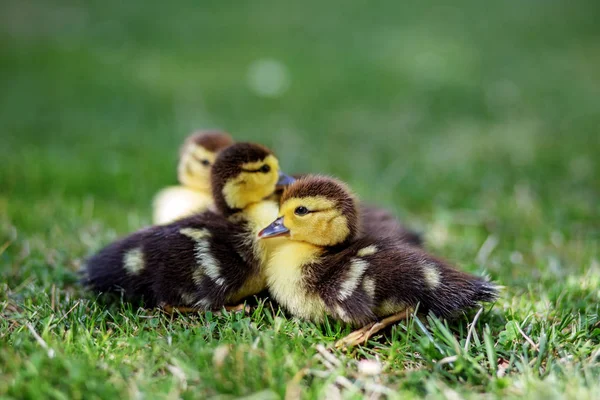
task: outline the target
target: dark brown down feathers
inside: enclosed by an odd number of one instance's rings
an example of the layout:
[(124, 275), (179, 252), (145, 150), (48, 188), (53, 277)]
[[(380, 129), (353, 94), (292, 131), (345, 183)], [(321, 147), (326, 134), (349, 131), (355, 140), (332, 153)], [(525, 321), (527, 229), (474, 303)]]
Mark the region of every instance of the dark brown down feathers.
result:
[[(431, 312), (439, 317), (450, 317), (459, 312), (476, 306), (480, 302), (494, 301), (498, 294), (498, 287), (484, 279), (458, 270), (445, 261), (438, 258), (394, 235), (377, 235), (364, 232), (360, 235), (350, 235), (343, 244), (325, 247), (319, 256), (302, 265), (288, 266), (286, 268), (298, 268), (301, 272), (301, 278), (297, 283), (298, 291), (294, 293), (278, 290), (273, 291), (278, 302), (300, 304), (296, 299), (300, 296), (306, 299), (304, 303), (309, 307), (310, 299), (320, 298), (324, 303), (328, 315), (353, 325), (363, 325), (406, 309), (419, 307), (420, 312)], [(349, 226), (357, 225), (357, 217), (354, 206), (354, 197), (345, 184), (330, 178), (307, 176), (288, 186), (282, 197), (282, 206), (288, 198), (297, 198), (310, 197), (318, 195), (339, 204)], [(318, 321), (320, 316), (318, 307), (310, 316)], [(266, 270), (276, 270), (279, 266), (273, 265)], [(268, 281), (278, 284), (277, 279)]]
[[(227, 295), (240, 289), (249, 276), (259, 273), (260, 265), (247, 241), (247, 237), (251, 232), (250, 228), (244, 224), (230, 222), (221, 216), (211, 212), (205, 212), (194, 216), (182, 219), (167, 225), (155, 226), (141, 230), (107, 246), (87, 261), (82, 282), (87, 287), (99, 293), (120, 293), (127, 301), (142, 302), (148, 307), (162, 305), (196, 307), (202, 309), (218, 308), (223, 306)], [(198, 243), (191, 237), (181, 233), (184, 229), (197, 230), (208, 230), (211, 236), (203, 240), (203, 251), (213, 257), (224, 283), (218, 284), (208, 276), (194, 276), (201, 267), (203, 254), (199, 254)], [(137, 273), (132, 273), (125, 268), (125, 261), (127, 254), (132, 251), (138, 251), (142, 254), (143, 268)]]
[[(309, 291), (320, 296), (334, 315), (341, 308), (346, 314), (347, 321), (356, 326), (360, 326), (391, 314), (379, 311), (385, 302), (415, 308), (424, 313), (430, 312), (439, 317), (448, 318), (463, 310), (476, 307), (478, 303), (494, 301), (497, 296), (497, 287), (484, 279), (458, 270), (444, 261), (429, 254), (422, 249), (401, 243), (389, 238), (380, 239), (360, 238), (345, 248), (335, 247), (329, 248), (317, 261), (305, 267), (305, 284)], [(339, 296), (340, 288), (349, 277), (353, 262), (358, 258), (367, 263), (367, 267), (355, 291), (341, 302)], [(432, 288), (428, 283), (427, 273), (432, 270), (439, 274), (439, 284)], [(374, 282), (375, 291), (372, 297), (367, 292), (363, 284), (366, 278)], [(359, 250), (373, 246), (377, 250), (372, 254), (356, 257)]]

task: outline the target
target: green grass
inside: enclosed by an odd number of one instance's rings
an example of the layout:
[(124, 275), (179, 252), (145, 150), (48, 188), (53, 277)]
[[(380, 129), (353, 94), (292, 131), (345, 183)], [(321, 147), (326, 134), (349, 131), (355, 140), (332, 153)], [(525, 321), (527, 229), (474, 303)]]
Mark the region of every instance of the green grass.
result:
[[(189, 398), (253, 396), (257, 398), (356, 398), (376, 392), (389, 397), (472, 397), (597, 398), (600, 387), (600, 180), (600, 41), (599, 6), (594, 1), (527, 1), (434, 3), (253, 1), (229, 7), (222, 2), (158, 2), (4, 0), (0, 5), (0, 398)], [(75, 272), (89, 255), (113, 239), (150, 223), (150, 197), (162, 186), (173, 183), (177, 147), (188, 132), (197, 127), (223, 127), (240, 139), (259, 141), (273, 148), (288, 172), (327, 172), (348, 181), (363, 198), (393, 209), (407, 223), (426, 232), (428, 249), (469, 271), (487, 274), (506, 287), (500, 300), (476, 318), (476, 310), (451, 323), (414, 318), (352, 351), (331, 350), (338, 363), (324, 361), (318, 345), (328, 348), (349, 330), (336, 324), (316, 325), (287, 318), (267, 302), (249, 315), (166, 316), (154, 310), (139, 310), (125, 304), (102, 305), (77, 285)], [(259, 97), (246, 82), (253, 61), (268, 58), (284, 63), (290, 78), (290, 88), (277, 98)], [(360, 374), (363, 359), (378, 360), (384, 370), (377, 377)]]

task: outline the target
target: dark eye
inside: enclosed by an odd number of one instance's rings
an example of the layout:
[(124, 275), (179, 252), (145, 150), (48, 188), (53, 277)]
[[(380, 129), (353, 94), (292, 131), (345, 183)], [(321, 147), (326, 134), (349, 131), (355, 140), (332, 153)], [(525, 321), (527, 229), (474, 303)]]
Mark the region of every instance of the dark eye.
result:
[(259, 170), (259, 171), (263, 173), (267, 173), (270, 172), (271, 169), (270, 166), (265, 164), (265, 165), (262, 166)]
[(308, 214), (309, 210), (305, 207), (304, 206), (300, 206), (296, 208), (294, 212), (296, 215), (301, 216)]
[(210, 161), (207, 159), (202, 159), (199, 157), (193, 154), (192, 155), (192, 156), (196, 161), (200, 163), (204, 166), (210, 166)]

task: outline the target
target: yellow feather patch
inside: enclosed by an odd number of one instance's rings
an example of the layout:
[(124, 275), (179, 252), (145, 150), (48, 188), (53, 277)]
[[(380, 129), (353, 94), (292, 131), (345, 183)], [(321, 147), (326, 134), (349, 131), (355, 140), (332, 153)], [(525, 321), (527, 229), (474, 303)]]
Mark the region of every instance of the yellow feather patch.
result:
[(195, 256), (197, 264), (197, 267), (192, 276), (196, 285), (200, 285), (205, 275), (209, 277), (218, 285), (223, 285), (226, 281), (221, 277), (220, 268), (216, 259), (210, 252), (210, 248), (209, 243), (206, 239), (211, 237), (210, 231), (206, 229), (200, 229), (184, 228), (179, 231), (182, 234), (189, 237), (195, 241)]
[(351, 321), (347, 313), (343, 308), (341, 305), (336, 305), (335, 310), (335, 314), (337, 314), (337, 317), (343, 321), (348, 323), (351, 322)]
[(374, 279), (370, 277), (365, 277), (363, 280), (362, 287), (367, 296), (372, 299), (375, 297), (376, 284)]
[(202, 240), (211, 236), (210, 231), (206, 229), (205, 229), (204, 229), (182, 228), (179, 232), (183, 235), (187, 236), (192, 239), (198, 241), (198, 240)]
[(197, 301), (194, 305), (195, 307), (203, 309), (209, 309), (211, 305), (211, 301), (206, 298), (202, 298), (201, 300)]
[(434, 264), (426, 263), (422, 265), (424, 277), (426, 282), (430, 289), (434, 289), (438, 287), (441, 281), (441, 277), (439, 272)]
[(354, 292), (358, 286), (365, 271), (369, 266), (368, 262), (357, 258), (351, 259), (350, 266), (347, 276), (345, 277), (345, 281), (342, 282), (338, 293), (338, 299), (342, 301), (350, 297)]
[(247, 279), (239, 290), (226, 298), (226, 304), (234, 304), (246, 297), (258, 293), (266, 288), (267, 284), (264, 270), (272, 250), (278, 246), (283, 239), (279, 238), (275, 238), (267, 240), (257, 240), (257, 234), (277, 217), (279, 206), (277, 202), (269, 200), (270, 201), (262, 201), (248, 206), (240, 213), (234, 214), (229, 221), (242, 223), (247, 220), (250, 225), (252, 233), (243, 239), (248, 247), (252, 247), (254, 255), (260, 261), (261, 269), (258, 273), (253, 274)]
[(375, 312), (377, 316), (381, 316), (381, 317), (390, 315), (395, 314), (402, 311), (408, 307), (404, 303), (400, 301), (396, 301), (392, 299), (388, 299), (383, 301), (375, 308)]
[(359, 257), (363, 257), (375, 254), (378, 251), (377, 246), (373, 245), (371, 245), (358, 250), (357, 255)]
[(277, 250), (273, 252), (267, 265), (266, 271), (268, 286), (274, 298), (295, 316), (317, 322), (321, 322), (326, 312), (326, 308), (322, 299), (318, 295), (307, 292), (304, 281), (303, 267), (317, 259), (323, 250), (308, 243), (284, 240)]
[(132, 274), (139, 274), (139, 272), (143, 270), (144, 266), (144, 262), (143, 253), (140, 247), (130, 250), (124, 255), (124, 266), (127, 271)]
[(196, 297), (192, 294), (188, 293), (182, 293), (181, 295), (181, 299), (184, 304), (186, 305), (190, 305), (194, 302), (195, 298)]
[[(301, 198), (292, 198), (288, 199), (281, 205), (281, 209), (279, 215), (283, 217), (284, 226), (290, 230), (290, 237), (294, 240), (299, 241), (303, 241), (317, 245), (325, 246), (338, 244), (346, 240), (350, 232), (347, 219), (337, 207), (335, 202), (324, 197), (318, 196), (308, 196)], [(295, 209), (301, 206), (306, 207), (310, 212), (305, 215), (299, 216), (294, 213)]]

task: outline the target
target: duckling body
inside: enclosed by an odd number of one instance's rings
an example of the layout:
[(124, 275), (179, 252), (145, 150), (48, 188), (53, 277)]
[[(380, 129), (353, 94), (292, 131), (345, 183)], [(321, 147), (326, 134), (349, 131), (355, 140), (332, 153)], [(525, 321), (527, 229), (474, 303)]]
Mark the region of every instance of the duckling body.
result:
[(360, 232), (358, 211), (354, 197), (344, 184), (330, 178), (318, 177), (305, 177), (290, 185), (283, 194), (278, 219), (258, 234), (264, 239), (283, 236), (282, 242), (273, 251), (266, 268), (267, 284), (274, 298), (294, 315), (317, 322), (321, 322), (326, 315), (354, 326), (360, 326), (391, 315), (413, 310), (418, 306), (420, 311), (431, 312), (440, 317), (449, 317), (459, 311), (476, 306), (479, 301), (492, 301), (497, 296), (497, 288), (485, 280), (457, 270), (445, 262), (393, 235), (370, 235)]
[(271, 244), (257, 241), (257, 232), (277, 215), (278, 204), (270, 200), (263, 200), (273, 193), (277, 183), (285, 181), (285, 176), (279, 173), (278, 161), (269, 151), (261, 146), (239, 143), (223, 151), (218, 157), (212, 172), (213, 194), (218, 212), (207, 211), (167, 224), (143, 229), (108, 246), (91, 258), (86, 264), (84, 283), (93, 290), (99, 292), (122, 292), (127, 300), (136, 301), (143, 300), (146, 306), (188, 307), (200, 310), (219, 308), (224, 305), (235, 303), (245, 297), (259, 292), (266, 287), (266, 278), (261, 267), (265, 264)]
[(361, 326), (384, 317), (417, 307), (424, 312), (430, 311), (438, 317), (451, 317), (455, 312), (477, 306), (478, 301), (491, 301), (495, 295), (494, 286), (483, 280), (457, 270), (446, 263), (413, 246), (407, 245), (389, 238), (362, 238), (342, 248), (332, 248), (324, 249), (307, 243), (289, 241), (275, 250), (266, 268), (267, 284), (274, 298), (294, 315), (320, 323), (326, 315), (354, 326)]
[(214, 210), (214, 205), (210, 180), (210, 171), (219, 151), (233, 144), (233, 140), (228, 133), (219, 131), (201, 131), (193, 134), (188, 137), (181, 148), (178, 169), (178, 179), (181, 185), (168, 187), (160, 191), (155, 197), (153, 203), (153, 223), (158, 224), (166, 224), (191, 215), (208, 210)]

